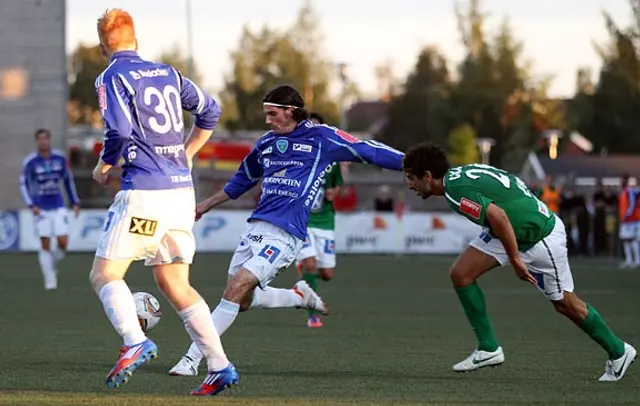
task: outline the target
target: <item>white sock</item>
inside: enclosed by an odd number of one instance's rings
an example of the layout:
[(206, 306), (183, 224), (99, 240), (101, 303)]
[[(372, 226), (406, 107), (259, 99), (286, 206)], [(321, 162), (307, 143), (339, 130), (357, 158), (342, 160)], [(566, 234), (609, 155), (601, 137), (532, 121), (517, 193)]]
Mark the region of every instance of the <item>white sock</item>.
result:
[(200, 350), (204, 357), (207, 359), (209, 371), (218, 371), (224, 369), (230, 364), (224, 352), (218, 333), (215, 328), (211, 318), (207, 304), (203, 301), (199, 302), (179, 312), (181, 318), (190, 337)]
[(303, 298), (292, 289), (281, 289), (270, 287), (266, 287), (265, 290), (258, 288), (255, 289), (253, 293), (253, 299), (250, 308), (263, 308), (267, 309), (282, 308), (292, 308), (301, 306), (303, 303)]
[(103, 286), (99, 293), (99, 297), (103, 305), (106, 314), (117, 333), (123, 338), (125, 345), (130, 346), (138, 344), (146, 340), (146, 337), (140, 325), (137, 315), (135, 303), (132, 294), (125, 281), (120, 280), (110, 282)]
[(633, 255), (633, 259), (632, 263), (635, 265), (640, 265), (640, 244), (637, 240), (633, 240), (631, 243), (631, 247)]
[(38, 258), (40, 266), (44, 281), (45, 289), (57, 289), (57, 276), (55, 272), (54, 259), (51, 251), (47, 250), (40, 250), (38, 253)]
[(59, 262), (61, 260), (65, 257), (65, 251), (58, 248), (56, 248), (53, 252), (53, 256), (55, 263)]
[[(223, 299), (222, 298), (219, 304), (210, 316), (213, 320), (214, 326), (220, 337), (227, 330), (234, 321), (238, 314), (240, 305)], [(191, 358), (196, 366), (199, 364), (203, 357), (202, 353), (199, 349), (197, 344), (194, 341), (189, 348), (186, 355)]]
[(623, 244), (625, 260), (625, 263), (630, 264), (634, 263), (633, 262), (633, 253), (632, 246), (630, 241), (624, 241)]

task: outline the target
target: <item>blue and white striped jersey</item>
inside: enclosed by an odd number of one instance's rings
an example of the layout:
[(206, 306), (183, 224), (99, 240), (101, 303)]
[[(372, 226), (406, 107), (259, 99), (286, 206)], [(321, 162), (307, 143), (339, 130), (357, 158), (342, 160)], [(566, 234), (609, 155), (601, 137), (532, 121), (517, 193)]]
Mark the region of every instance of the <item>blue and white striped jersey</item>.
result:
[(262, 197), (248, 220), (256, 219), (268, 222), (285, 230), (303, 241), (306, 235), (309, 213), (316, 195), (320, 191), (324, 177), (331, 169), (334, 162), (348, 161), (366, 163), (402, 172), (402, 162), (404, 154), (384, 144), (374, 141), (361, 141), (339, 129), (325, 125), (315, 125), (308, 119), (298, 124), (294, 131), (284, 135), (268, 132), (261, 138), (243, 161), (236, 173), (225, 186), (224, 190), (232, 199), (236, 199), (262, 180)]
[(222, 112), (217, 103), (197, 86), (171, 66), (144, 60), (134, 51), (122, 51), (114, 54), (108, 66), (96, 80), (96, 90), (105, 128), (105, 140), (101, 157), (105, 163), (115, 166), (124, 158), (121, 188), (155, 190), (189, 187), (193, 185), (184, 147), (183, 121), (182, 110), (187, 110), (196, 117), (195, 125), (204, 129), (214, 129)]
[(61, 183), (64, 183), (64, 187), (71, 204), (76, 205), (80, 203), (76, 190), (72, 173), (70, 169), (64, 154), (60, 151), (53, 149), (49, 155), (45, 157), (36, 152), (31, 153), (24, 159), (20, 176), (20, 188), (22, 196), (25, 202), (29, 207), (36, 206), (43, 210), (51, 210), (66, 206), (65, 204), (61, 189)]

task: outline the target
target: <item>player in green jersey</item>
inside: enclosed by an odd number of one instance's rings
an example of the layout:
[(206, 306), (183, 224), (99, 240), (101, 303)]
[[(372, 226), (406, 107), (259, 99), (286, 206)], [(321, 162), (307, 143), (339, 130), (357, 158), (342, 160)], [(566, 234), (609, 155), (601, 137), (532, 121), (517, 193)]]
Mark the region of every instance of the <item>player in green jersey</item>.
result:
[(444, 196), (451, 209), (484, 228), (482, 234), (471, 242), (450, 269), (450, 276), (462, 306), (478, 340), (478, 346), (468, 358), (453, 366), (455, 372), (464, 372), (504, 363), (504, 353), (498, 342), (489, 319), (483, 294), (477, 282), (479, 277), (493, 268), (510, 264), (520, 279), (537, 286), (551, 302), (557, 311), (571, 320), (607, 352), (608, 356), (604, 373), (599, 381), (619, 381), (636, 357), (636, 349), (618, 338), (608, 326), (595, 308), (581, 300), (574, 292), (574, 285), (567, 254), (565, 226), (516, 176), (491, 166), (476, 164), (450, 168), (445, 153), (440, 147), (428, 144), (420, 144), (410, 149), (404, 158), (404, 170), (410, 188), (425, 200), (432, 195)]
[[(338, 187), (344, 184), (339, 163), (334, 163), (332, 168), (325, 177), (321, 188), (317, 194), (312, 207), (308, 222), (307, 238), (297, 258), (299, 272), (303, 278), (313, 290), (317, 292), (317, 283), (318, 277), (327, 282), (333, 278), (336, 263), (335, 240), (335, 210), (333, 204), (333, 198), (337, 195)], [(322, 321), (317, 312), (308, 309), (307, 327), (316, 328), (322, 327)], [(318, 114), (312, 113), (310, 117), (315, 124), (324, 124), (323, 120)]]

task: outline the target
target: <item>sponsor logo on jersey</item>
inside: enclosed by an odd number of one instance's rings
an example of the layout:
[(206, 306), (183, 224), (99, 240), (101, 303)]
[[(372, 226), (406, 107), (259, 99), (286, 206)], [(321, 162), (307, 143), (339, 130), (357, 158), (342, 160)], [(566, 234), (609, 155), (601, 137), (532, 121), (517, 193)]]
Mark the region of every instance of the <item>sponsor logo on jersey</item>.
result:
[(135, 234), (146, 236), (154, 236), (157, 228), (157, 221), (153, 220), (146, 219), (134, 217), (132, 217), (130, 222), (129, 231), (130, 233)]
[(293, 187), (300, 188), (302, 183), (300, 180), (284, 178), (285, 177), (277, 177), (277, 173), (276, 176), (271, 177), (267, 177), (263, 179), (263, 184), (272, 184), (285, 186), (289, 186)]
[(103, 111), (107, 110), (107, 100), (106, 89), (106, 85), (103, 84), (98, 87), (97, 91), (99, 107), (100, 110)]
[(184, 145), (182, 144), (178, 144), (174, 145), (160, 146), (155, 146), (154, 149), (156, 154), (161, 155), (174, 155), (174, 157), (178, 158), (180, 154), (180, 152), (184, 151)]
[(148, 70), (138, 69), (137, 71), (131, 70), (129, 73), (133, 79), (138, 80), (144, 77), (147, 78), (152, 78), (161, 76), (168, 77), (169, 73), (167, 69), (155, 68), (157, 69), (146, 69)]
[(274, 147), (270, 146), (269, 147), (265, 149), (265, 150), (261, 152), (262, 155), (266, 155), (274, 153), (273, 152), (273, 148)]
[(359, 139), (344, 131), (340, 129), (336, 129), (335, 133), (341, 138), (346, 141), (350, 143), (356, 143), (360, 141)]
[(286, 168), (279, 171), (277, 172), (272, 176), (277, 177), (286, 177)]
[(312, 152), (312, 145), (294, 143), (293, 146), (293, 151), (305, 152), (309, 153)]
[(333, 163), (331, 163), (319, 173), (312, 185), (310, 189), (309, 194), (305, 201), (305, 206), (310, 206), (314, 201), (316, 195), (322, 187), (324, 183), (324, 179), (327, 174), (331, 171), (333, 167)]
[(481, 216), (482, 209), (481, 205), (473, 201), (466, 198), (462, 198), (460, 202), (460, 211), (475, 219), (479, 220)]
[(276, 143), (276, 147), (280, 153), (284, 153), (287, 151), (289, 143), (288, 140), (282, 139), (278, 139)]
[(273, 263), (281, 251), (276, 247), (272, 245), (265, 245), (261, 251), (258, 256), (266, 259), (271, 263)]
[(269, 168), (271, 166), (294, 166), (303, 167), (304, 163), (300, 161), (285, 160), (287, 161), (273, 160), (268, 158), (264, 158), (263, 161), (263, 165), (265, 168)]

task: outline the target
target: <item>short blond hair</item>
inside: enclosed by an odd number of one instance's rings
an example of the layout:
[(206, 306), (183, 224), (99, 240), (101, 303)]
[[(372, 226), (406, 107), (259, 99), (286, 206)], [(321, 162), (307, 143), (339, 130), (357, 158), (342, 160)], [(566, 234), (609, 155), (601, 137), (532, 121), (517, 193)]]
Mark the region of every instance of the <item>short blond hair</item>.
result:
[(104, 13), (97, 21), (97, 29), (100, 41), (105, 47), (111, 50), (117, 50), (120, 48), (127, 47), (135, 44), (136, 40), (134, 22), (132, 17), (127, 11), (117, 8), (112, 9), (107, 9)]

